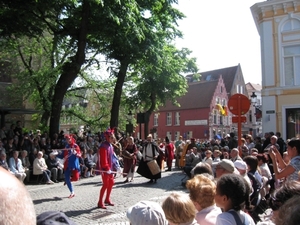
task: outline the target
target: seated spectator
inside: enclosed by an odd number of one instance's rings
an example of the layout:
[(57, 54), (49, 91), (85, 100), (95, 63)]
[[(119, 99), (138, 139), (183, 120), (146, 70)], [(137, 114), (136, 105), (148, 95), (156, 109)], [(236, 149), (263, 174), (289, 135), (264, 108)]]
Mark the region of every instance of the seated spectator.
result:
[(292, 181), (288, 181), (284, 183), (283, 184), (279, 189), (277, 189), (273, 195), (274, 196), (271, 196), (269, 203), (270, 208), (273, 210), (272, 220), (277, 220), (279, 216), (279, 209), (281, 209), (286, 201), (287, 201), (292, 198), (299, 197), (300, 195), (300, 182), (293, 180)]
[(89, 149), (86, 155), (85, 162), (86, 166), (88, 167), (88, 171), (90, 171), (90, 176), (94, 176), (95, 174), (94, 170), (96, 166), (96, 164), (94, 160), (94, 156), (93, 149)]
[(258, 161), (256, 157), (254, 156), (249, 156), (251, 155), (244, 157), (244, 160), (246, 163), (248, 167), (248, 172), (247, 174), (251, 181), (253, 191), (250, 197), (251, 203), (252, 205), (256, 205), (256, 204), (258, 200), (258, 196), (261, 191), (261, 190), (263, 187), (263, 181), (262, 177), (259, 173), (257, 169), (258, 167)]
[(57, 158), (56, 155), (57, 154), (53, 152), (49, 154), (49, 158), (46, 160), (48, 168), (51, 171), (52, 179), (55, 183), (57, 183), (62, 180), (63, 180), (63, 166)]
[(208, 150), (205, 151), (205, 156), (202, 161), (203, 162), (208, 163), (211, 167), (213, 162), (212, 155), (212, 151)]
[(259, 155), (258, 154), (258, 150), (255, 148), (250, 149), (250, 152), (251, 150), (250, 155), (255, 156)]
[(191, 172), (192, 178), (195, 175), (200, 174), (207, 173), (213, 176), (213, 174), (211, 166), (208, 164), (203, 162), (199, 162), (192, 170)]
[(275, 224), (278, 225), (299, 225), (300, 223), (300, 216), (299, 212), (300, 208), (299, 209), (300, 196), (297, 196), (286, 201), (278, 211), (278, 216), (276, 217)]
[(26, 174), (26, 177), (25, 182), (29, 183), (31, 171), (32, 171), (32, 167), (29, 161), (28, 154), (26, 150), (22, 150), (20, 156), (20, 158), (21, 162)]
[(166, 225), (169, 223), (166, 219), (165, 214), (162, 208), (158, 203), (149, 201), (141, 201), (136, 204), (130, 207), (127, 211), (126, 215), (129, 220), (131, 225), (142, 225), (140, 224), (147, 225)]
[(169, 225), (178, 225), (182, 224), (187, 225), (199, 225), (195, 219), (196, 211), (195, 207), (191, 199), (186, 194), (182, 193), (172, 193), (163, 201), (162, 206), (164, 212), (167, 220), (169, 223)]
[(193, 149), (191, 153), (190, 153), (188, 157), (189, 157), (188, 161), (191, 163), (189, 163), (185, 166), (184, 167), (183, 169), (186, 174), (187, 174), (189, 178), (191, 177), (191, 173), (190, 173), (191, 171), (200, 160), (201, 159), (197, 151), (197, 148), (195, 147), (193, 147)]
[(51, 172), (48, 168), (46, 164), (44, 157), (43, 159), (43, 154), (40, 150), (40, 152), (38, 152), (37, 157), (34, 161), (33, 164), (33, 173), (34, 175), (38, 175), (43, 174), (44, 179), (46, 180), (46, 184), (51, 184), (55, 183), (51, 180)]
[(239, 150), (237, 148), (233, 148), (230, 153), (230, 160), (234, 162), (237, 160), (242, 160), (242, 159), (239, 155)]
[(222, 175), (227, 174), (238, 173), (238, 171), (236, 170), (233, 162), (227, 159), (224, 159), (220, 161), (216, 166), (216, 178), (220, 178)]
[(223, 209), (223, 213), (222, 213), (217, 216), (216, 225), (225, 225), (240, 224), (255, 225), (255, 223), (250, 215), (249, 215), (243, 211), (245, 204), (247, 208), (250, 207), (249, 195), (250, 191), (244, 179), (240, 175), (234, 174), (226, 174), (221, 176), (217, 182), (215, 201), (217, 206)]
[(81, 175), (85, 178), (89, 177), (90, 176), (94, 176), (94, 172), (95, 164), (93, 161), (89, 161), (88, 157), (87, 159), (86, 151), (84, 150), (81, 157), (83, 162), (84, 167), (82, 167), (83, 171), (82, 169), (83, 175)]
[(73, 221), (69, 220), (71, 219), (65, 215), (65, 213), (58, 211), (46, 211), (37, 216), (37, 221), (36, 225), (46, 225), (50, 224), (57, 225), (64, 225), (62, 224), (71, 225), (76, 225)]
[(251, 191), (251, 193), (253, 192), (252, 185), (252, 183), (248, 175), (247, 174), (248, 167), (246, 163), (247, 162), (245, 162), (241, 160), (238, 160), (234, 162), (234, 164), (235, 168), (239, 171), (240, 175), (245, 179)]
[(1, 151), (0, 154), (0, 166), (5, 169), (9, 171), (9, 167), (7, 163), (6, 155), (5, 151)]
[(16, 177), (11, 174), (6, 170), (0, 167), (0, 206), (1, 218), (0, 225), (14, 225), (12, 224), (20, 225), (18, 224), (35, 225), (36, 223), (36, 217), (35, 210), (32, 199), (31, 199), (30, 195), (24, 186), (20, 181), (16, 179)]
[(195, 218), (200, 225), (215, 225), (217, 216), (221, 213), (222, 213), (221, 209), (215, 205), (215, 200), (214, 200), (216, 192), (216, 185), (214, 181), (203, 175), (196, 175), (195, 177), (190, 180), (188, 180), (186, 186), (189, 191), (189, 195), (191, 200), (193, 201), (194, 205), (198, 212), (197, 213)]
[(9, 167), (12, 174), (13, 174), (23, 183), (26, 177), (25, 169), (23, 168), (21, 160), (18, 158), (19, 154), (19, 152), (17, 151), (13, 151), (13, 158), (12, 156), (9, 160)]

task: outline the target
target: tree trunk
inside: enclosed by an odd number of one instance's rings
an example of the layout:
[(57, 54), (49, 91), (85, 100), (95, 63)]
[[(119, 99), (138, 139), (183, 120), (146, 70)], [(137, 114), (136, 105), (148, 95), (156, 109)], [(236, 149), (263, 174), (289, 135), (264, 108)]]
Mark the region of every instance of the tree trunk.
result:
[(41, 118), (41, 122), (40, 122), (42, 126), (42, 127), (46, 127), (48, 124), (49, 119), (51, 114), (50, 110), (45, 110), (47, 111), (44, 111)]
[(85, 53), (87, 38), (88, 19), (89, 15), (90, 7), (88, 1), (83, 1), (81, 25), (78, 31), (78, 36), (77, 51), (75, 56), (70, 58), (71, 62), (66, 62), (62, 69), (62, 73), (55, 87), (54, 92), (52, 103), (51, 111), (50, 124), (50, 129), (49, 134), (52, 139), (54, 133), (58, 133), (59, 131), (60, 116), (64, 97), (68, 89), (77, 77), (82, 65), (85, 61)]
[(114, 89), (114, 93), (111, 111), (111, 115), (110, 126), (112, 128), (116, 128), (118, 127), (119, 111), (120, 104), (123, 85), (125, 81), (127, 69), (129, 64), (127, 61), (128, 60), (124, 60), (120, 62), (120, 68), (117, 79), (116, 84)]
[(151, 101), (151, 105), (150, 108), (146, 111), (145, 116), (145, 121), (144, 132), (145, 138), (144, 136), (145, 140), (149, 133), (149, 121), (150, 117), (156, 106), (156, 95), (153, 91), (149, 97)]

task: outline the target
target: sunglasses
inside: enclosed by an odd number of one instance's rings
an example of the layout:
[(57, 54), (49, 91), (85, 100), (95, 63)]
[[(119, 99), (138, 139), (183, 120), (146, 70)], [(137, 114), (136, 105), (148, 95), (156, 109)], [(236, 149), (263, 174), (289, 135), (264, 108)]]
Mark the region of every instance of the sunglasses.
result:
[(278, 209), (284, 204), (275, 198), (276, 197), (271, 196), (269, 202), (269, 207), (274, 211), (278, 210)]

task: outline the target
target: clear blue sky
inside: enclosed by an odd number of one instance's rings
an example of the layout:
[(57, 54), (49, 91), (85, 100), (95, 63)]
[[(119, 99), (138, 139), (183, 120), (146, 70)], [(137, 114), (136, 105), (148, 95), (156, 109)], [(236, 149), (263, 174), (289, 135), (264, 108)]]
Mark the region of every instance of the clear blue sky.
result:
[(193, 51), (192, 56), (197, 58), (197, 63), (199, 68), (199, 72), (211, 70), (238, 65), (240, 63), (246, 84), (248, 82), (261, 84), (261, 67), (260, 44), (260, 38), (255, 25), (251, 12), (250, 7), (256, 3), (262, 1), (248, 0), (231, 0), (227, 1), (223, 0), (208, 1), (202, 0), (178, 0), (179, 4), (175, 6), (187, 16), (179, 22), (179, 28), (184, 34), (183, 39), (176, 40), (176, 46), (179, 48), (186, 47)]

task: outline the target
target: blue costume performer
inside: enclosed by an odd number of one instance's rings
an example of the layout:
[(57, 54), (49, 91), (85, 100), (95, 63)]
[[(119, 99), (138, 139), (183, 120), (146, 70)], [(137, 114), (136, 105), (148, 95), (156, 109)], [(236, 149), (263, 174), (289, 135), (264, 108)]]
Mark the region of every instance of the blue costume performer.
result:
[(79, 179), (80, 170), (79, 159), (81, 156), (81, 152), (79, 147), (75, 142), (75, 140), (72, 135), (66, 135), (65, 138), (68, 144), (64, 147), (67, 148), (57, 157), (64, 158), (64, 166), (65, 182), (67, 185), (71, 193), (70, 194), (69, 198), (73, 198), (75, 195), (73, 187), (71, 181), (78, 181)]

